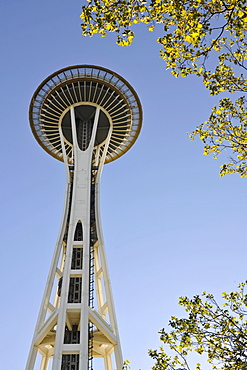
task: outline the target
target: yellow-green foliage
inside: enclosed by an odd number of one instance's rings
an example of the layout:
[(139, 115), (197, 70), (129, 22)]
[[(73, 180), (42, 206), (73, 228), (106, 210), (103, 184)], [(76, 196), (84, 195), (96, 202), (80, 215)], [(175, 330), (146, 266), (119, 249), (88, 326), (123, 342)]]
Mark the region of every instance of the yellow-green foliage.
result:
[[(180, 319), (176, 317), (172, 317), (169, 324), (172, 329), (169, 333), (162, 329), (159, 333), (163, 346), (158, 350), (150, 350), (148, 355), (156, 361), (153, 370), (201, 370), (203, 366), (199, 363), (192, 367), (189, 363), (189, 354), (194, 352), (207, 358), (209, 364), (206, 368), (222, 370), (247, 370), (247, 295), (244, 291), (246, 282), (239, 285), (236, 292), (226, 293), (222, 294), (223, 303), (220, 305), (215, 299), (213, 295), (203, 292), (202, 297), (194, 296), (191, 300), (187, 297), (181, 297), (178, 302), (186, 311), (188, 317)], [(167, 346), (174, 355), (167, 355), (165, 351)]]
[[(213, 153), (214, 159), (223, 149), (231, 149), (232, 158), (229, 163), (221, 166), (221, 175), (232, 173), (239, 173), (242, 177), (247, 176), (246, 153), (246, 102), (244, 95), (240, 98), (241, 93), (247, 93), (247, 81), (245, 76), (247, 55), (247, 40), (246, 36), (247, 26), (247, 6), (245, 0), (162, 0), (144, 1), (122, 0), (90, 0), (87, 6), (84, 6), (81, 14), (83, 35), (92, 35), (99, 32), (104, 38), (109, 32), (117, 33), (117, 44), (128, 47), (133, 41), (134, 37), (133, 24), (147, 23), (147, 29), (152, 32), (157, 24), (162, 24), (164, 31), (162, 36), (157, 39), (161, 46), (160, 55), (165, 61), (172, 75), (184, 77), (193, 74), (202, 78), (205, 86), (212, 95), (227, 92), (240, 94), (235, 102), (225, 98), (220, 101), (218, 108), (214, 107), (208, 121), (197, 127), (190, 136), (192, 140), (197, 135), (202, 139), (205, 145), (204, 154)], [(207, 66), (210, 59), (210, 68)]]

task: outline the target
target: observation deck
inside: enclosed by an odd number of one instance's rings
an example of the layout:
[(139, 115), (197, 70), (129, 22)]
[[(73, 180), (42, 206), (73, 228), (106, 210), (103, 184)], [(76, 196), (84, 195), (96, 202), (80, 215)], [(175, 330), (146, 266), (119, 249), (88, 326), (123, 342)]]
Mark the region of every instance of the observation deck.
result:
[(73, 143), (70, 114), (70, 108), (74, 106), (77, 131), (82, 133), (81, 138), (77, 137), (80, 148), (85, 150), (88, 140), (85, 135), (91, 136), (92, 122), (97, 107), (101, 107), (98, 126), (94, 144), (94, 148), (99, 150), (99, 154), (103, 153), (104, 147), (110, 129), (111, 131), (110, 139), (104, 163), (110, 162), (123, 155), (135, 142), (140, 132), (142, 120), (142, 111), (140, 102), (136, 93), (129, 83), (116, 73), (102, 67), (87, 65), (78, 65), (62, 69), (52, 74), (42, 82), (33, 95), (30, 106), (29, 115), (32, 132), (43, 149), (58, 160), (64, 161), (61, 140), (62, 134), (68, 163), (73, 164)]

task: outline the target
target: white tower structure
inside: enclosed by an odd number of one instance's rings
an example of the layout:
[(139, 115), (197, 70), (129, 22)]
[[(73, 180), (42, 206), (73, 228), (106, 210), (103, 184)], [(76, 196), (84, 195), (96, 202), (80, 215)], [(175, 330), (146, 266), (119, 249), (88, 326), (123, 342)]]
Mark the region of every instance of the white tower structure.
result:
[(103, 358), (103, 369), (112, 370), (112, 353), (115, 357), (114, 365), (118, 370), (122, 368), (123, 362), (107, 264), (101, 227), (99, 206), (99, 184), (104, 163), (111, 162), (125, 153), (134, 143), (140, 131), (142, 119), (142, 112), (139, 98), (129, 83), (117, 74), (104, 68), (88, 65), (80, 65), (62, 69), (45, 79), (35, 92), (30, 105), (30, 122), (33, 134), (45, 151), (65, 164), (67, 182), (64, 208), (61, 225), (30, 350), (26, 370), (84, 370), (93, 369), (93, 358)]

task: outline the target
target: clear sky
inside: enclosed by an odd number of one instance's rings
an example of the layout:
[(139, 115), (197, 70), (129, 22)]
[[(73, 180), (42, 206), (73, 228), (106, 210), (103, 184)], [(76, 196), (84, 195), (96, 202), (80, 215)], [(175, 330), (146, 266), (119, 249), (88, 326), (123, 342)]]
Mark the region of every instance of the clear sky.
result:
[(47, 76), (61, 68), (77, 64), (93, 64), (111, 69), (124, 77), (136, 90), (141, 100), (144, 113), (143, 127), (137, 142), (126, 155), (104, 167), (101, 188), (101, 211), (104, 235), (124, 358), (130, 361), (132, 370), (148, 370), (153, 365), (147, 354), (149, 348), (159, 348), (158, 330), (167, 325), (170, 316), (184, 314), (177, 304), (179, 296), (198, 294), (205, 290), (220, 296), (220, 292), (233, 290), (239, 282), (246, 280), (246, 213), (247, 197), (246, 180), (235, 175), (219, 178), (219, 166), (224, 162), (223, 157), (217, 161), (202, 155), (203, 147), (199, 141), (190, 141), (186, 133), (193, 130), (196, 125), (207, 119), (211, 108), (218, 98), (210, 97), (198, 78), (176, 79), (170, 75), (159, 55), (159, 47), (155, 40), (163, 31), (148, 32), (145, 26), (136, 28), (136, 39), (131, 47), (125, 48), (115, 45), (115, 36), (86, 38), (81, 36), (80, 19), (82, 0), (18, 0), (6, 1), (0, 0), (1, 100), (1, 220), (1, 248), (0, 271), (1, 285), (0, 326), (1, 370), (24, 370), (61, 219), (65, 186), (65, 171), (62, 163), (52, 158), (38, 145), (29, 128), (28, 113), (30, 100), (37, 87)]

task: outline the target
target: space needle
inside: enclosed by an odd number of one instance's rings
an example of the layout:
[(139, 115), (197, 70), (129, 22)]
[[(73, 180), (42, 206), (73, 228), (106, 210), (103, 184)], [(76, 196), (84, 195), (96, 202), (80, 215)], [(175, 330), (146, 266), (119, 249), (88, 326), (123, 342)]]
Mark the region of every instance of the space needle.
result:
[(78, 65), (59, 70), (44, 80), (34, 93), (31, 101), (29, 115), (32, 132), (43, 149), (53, 157), (64, 162), (66, 173), (66, 187), (64, 207), (60, 229), (29, 353), (26, 370), (92, 370), (94, 366), (93, 358), (101, 358), (103, 365), (99, 368), (104, 370), (122, 369), (123, 361), (102, 232), (99, 207), (99, 194), (100, 180), (104, 164), (115, 160), (129, 150), (136, 140), (141, 129), (142, 111), (138, 96), (128, 82), (116, 73), (101, 67), (89, 65)]

